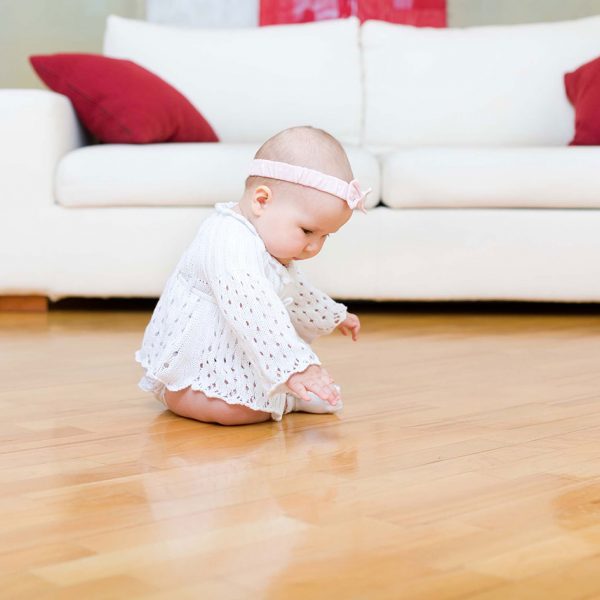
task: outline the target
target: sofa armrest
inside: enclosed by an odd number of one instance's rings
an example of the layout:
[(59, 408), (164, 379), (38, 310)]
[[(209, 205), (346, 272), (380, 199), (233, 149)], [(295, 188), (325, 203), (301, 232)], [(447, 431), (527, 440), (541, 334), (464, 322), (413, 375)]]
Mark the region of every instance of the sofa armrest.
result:
[(0, 91), (0, 294), (45, 294), (50, 287), (48, 282), (55, 264), (51, 259), (54, 242), (53, 222), (50, 217), (59, 207), (55, 206), (54, 191), (55, 170), (62, 156), (85, 143), (85, 136), (70, 102), (65, 96), (44, 90), (4, 89)]
[(55, 170), (60, 159), (68, 152), (84, 144), (85, 137), (72, 106), (67, 97), (50, 91), (29, 89), (0, 89), (0, 216), (6, 218), (14, 211), (31, 210), (33, 206), (55, 202), (53, 193)]

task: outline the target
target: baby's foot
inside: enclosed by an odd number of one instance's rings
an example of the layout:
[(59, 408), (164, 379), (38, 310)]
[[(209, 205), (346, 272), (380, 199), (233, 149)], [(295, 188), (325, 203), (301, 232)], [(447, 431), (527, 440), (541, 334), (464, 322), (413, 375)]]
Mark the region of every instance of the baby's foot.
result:
[[(338, 400), (335, 405), (331, 405), (328, 401), (323, 400), (317, 395), (312, 392), (306, 392), (311, 399), (311, 401), (307, 401), (290, 393), (286, 394), (286, 406), (285, 413), (294, 412), (304, 412), (316, 414), (331, 414), (340, 411), (343, 407), (343, 403), (341, 397)], [(340, 386), (334, 384), (334, 386), (340, 393)]]

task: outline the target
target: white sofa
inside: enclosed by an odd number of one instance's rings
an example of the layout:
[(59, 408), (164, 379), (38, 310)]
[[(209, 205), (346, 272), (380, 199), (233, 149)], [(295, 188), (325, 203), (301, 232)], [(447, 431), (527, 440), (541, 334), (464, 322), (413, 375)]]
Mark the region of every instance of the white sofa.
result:
[(564, 93), (563, 74), (600, 55), (600, 17), (555, 23), (451, 29), (424, 29), (353, 19), (299, 25), (229, 30), (182, 29), (110, 16), (105, 34), (104, 54), (136, 61), (180, 89), (212, 124), (221, 141), (215, 144), (88, 145), (67, 97), (43, 90), (0, 90), (0, 295), (43, 294), (54, 300), (69, 296), (158, 297), (172, 268), (215, 202), (239, 199), (249, 161), (263, 140), (287, 126), (309, 124), (324, 128), (343, 141), (360, 183), (373, 188), (366, 215), (357, 212), (316, 258), (302, 264), (315, 283), (336, 299), (411, 300), (496, 300), (600, 301), (600, 147), (567, 147), (574, 131), (574, 112)]

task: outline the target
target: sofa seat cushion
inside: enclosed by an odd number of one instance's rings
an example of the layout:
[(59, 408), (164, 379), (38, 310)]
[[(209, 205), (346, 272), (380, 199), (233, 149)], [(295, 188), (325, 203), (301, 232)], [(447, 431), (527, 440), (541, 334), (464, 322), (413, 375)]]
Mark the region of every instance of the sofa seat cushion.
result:
[(489, 148), (424, 148), (399, 150), (381, 156), (382, 166), (382, 200), (385, 205), (398, 208), (445, 207), (499, 207), (574, 208), (600, 208), (600, 147), (581, 146), (577, 147)]
[[(69, 207), (132, 206), (213, 206), (216, 202), (238, 200), (242, 195), (250, 163), (260, 144), (189, 143), (138, 145), (112, 144), (89, 146), (72, 151), (63, 157), (58, 166), (55, 184), (55, 196), (58, 204)], [(374, 155), (359, 147), (347, 146), (346, 150), (355, 175), (363, 189), (373, 187), (373, 192), (367, 197), (366, 208), (371, 208), (377, 204), (380, 197), (380, 171), (378, 162)]]

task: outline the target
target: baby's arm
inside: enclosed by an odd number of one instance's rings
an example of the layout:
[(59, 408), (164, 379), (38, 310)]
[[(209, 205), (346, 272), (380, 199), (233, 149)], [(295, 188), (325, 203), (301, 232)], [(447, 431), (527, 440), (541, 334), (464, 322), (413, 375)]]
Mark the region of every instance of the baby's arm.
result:
[(285, 306), (267, 277), (260, 257), (253, 248), (232, 257), (230, 248), (221, 250), (215, 249), (215, 264), (209, 266), (208, 277), (216, 302), (229, 326), (234, 330), (248, 358), (258, 371), (269, 396), (290, 391), (285, 384), (292, 374), (304, 371), (312, 364), (321, 365), (321, 362), (308, 343), (300, 338), (293, 325)]
[(294, 302), (289, 306), (291, 320), (299, 335), (309, 343), (318, 337), (330, 334), (336, 327), (346, 319), (347, 313), (347, 307), (343, 304), (335, 301), (319, 289), (312, 285), (298, 266), (294, 265), (298, 288), (294, 298)]

